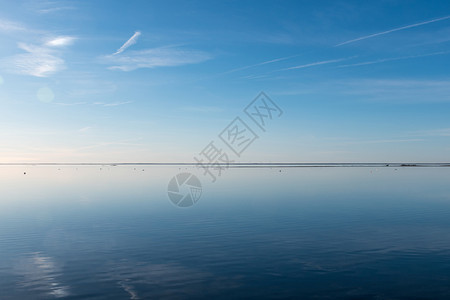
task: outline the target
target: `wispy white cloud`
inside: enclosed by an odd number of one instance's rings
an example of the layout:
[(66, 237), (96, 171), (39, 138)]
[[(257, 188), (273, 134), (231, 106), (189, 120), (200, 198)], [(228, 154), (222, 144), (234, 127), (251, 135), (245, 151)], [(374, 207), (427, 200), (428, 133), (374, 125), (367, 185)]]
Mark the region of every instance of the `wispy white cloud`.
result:
[(159, 67), (178, 66), (199, 63), (210, 59), (211, 55), (205, 52), (201, 51), (184, 49), (172, 47), (162, 47), (158, 48), (148, 49), (137, 51), (130, 51), (121, 55), (111, 55), (103, 57), (106, 62), (113, 65), (108, 69), (116, 69), (124, 71), (130, 71), (141, 68), (154, 68)]
[(60, 0), (56, 0), (54, 1), (34, 1), (27, 3), (24, 6), (34, 13), (45, 14), (59, 13), (62, 12), (70, 10), (75, 10), (77, 9), (76, 5), (74, 5), (73, 1)]
[(65, 46), (72, 45), (76, 38), (71, 36), (58, 36), (60, 37), (53, 38), (49, 40), (45, 43), (46, 46), (53, 47), (60, 47)]
[(8, 20), (0, 19), (0, 31), (6, 32), (23, 31), (25, 30), (25, 27), (21, 24), (14, 22)]
[(19, 42), (18, 47), (27, 53), (15, 55), (2, 60), (1, 63), (9, 72), (40, 77), (46, 77), (59, 71), (65, 69), (65, 61), (57, 55), (57, 54), (46, 47), (32, 45)]
[(416, 27), (422, 26), (428, 24), (445, 20), (450, 19), (450, 16), (447, 16), (443, 17), (427, 21), (417, 23), (401, 27), (399, 27), (385, 31), (376, 33), (374, 34), (364, 36), (354, 39), (343, 42), (336, 45), (335, 44), (336, 47), (348, 44), (367, 39), (387, 34)]
[(359, 63), (342, 65), (338, 66), (339, 67), (353, 67), (358, 66), (369, 65), (374, 64), (401, 60), (418, 58), (425, 57), (440, 55), (449, 54), (450, 52), (450, 51), (439, 51), (441, 52), (437, 52), (426, 54), (416, 55), (406, 56), (391, 58), (378, 59), (378, 60), (362, 62)]
[(0, 18), (0, 33), (3, 33), (9, 35), (14, 38), (17, 39), (21, 37), (25, 36), (29, 37), (35, 35), (42, 35), (44, 36), (49, 34), (49, 32), (35, 27), (30, 27), (23, 23), (22, 22), (12, 21), (8, 19)]
[(141, 34), (141, 32), (137, 31), (136, 31), (131, 38), (130, 38), (112, 55), (116, 55), (121, 53), (127, 49), (129, 47), (136, 43), (138, 38)]
[[(41, 44), (18, 42), (17, 47), (23, 52), (18, 54), (0, 59), (0, 67), (7, 72), (34, 76), (39, 77), (46, 77), (65, 69), (65, 62), (62, 56), (61, 47), (73, 44), (76, 38), (71, 36), (58, 36), (47, 40)], [(22, 39), (30, 40), (30, 35), (36, 39), (35, 35), (49, 36), (49, 32), (40, 31), (35, 29), (31, 29), (21, 24), (3, 20), (0, 19), (0, 31), (4, 31), (13, 35), (14, 39), (18, 41)]]

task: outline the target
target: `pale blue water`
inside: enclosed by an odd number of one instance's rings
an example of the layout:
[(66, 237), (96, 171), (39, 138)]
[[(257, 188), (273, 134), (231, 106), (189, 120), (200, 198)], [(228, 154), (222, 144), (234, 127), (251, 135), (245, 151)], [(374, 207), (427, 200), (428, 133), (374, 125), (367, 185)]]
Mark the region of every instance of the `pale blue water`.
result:
[(237, 298), (366, 299), (450, 299), (450, 168), (255, 168), (227, 170), (214, 184), (200, 174), (204, 194), (195, 206), (183, 209), (175, 207), (168, 199), (167, 185), (171, 177), (180, 172), (199, 172), (194, 168), (179, 167), (87, 166), (1, 166), (0, 171), (0, 299), (232, 299)]

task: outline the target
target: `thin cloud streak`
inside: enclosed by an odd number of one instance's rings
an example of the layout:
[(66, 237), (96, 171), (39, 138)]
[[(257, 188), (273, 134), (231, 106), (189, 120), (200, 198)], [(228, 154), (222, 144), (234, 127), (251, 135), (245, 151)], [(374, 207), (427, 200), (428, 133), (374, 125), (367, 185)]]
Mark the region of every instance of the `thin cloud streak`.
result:
[(334, 63), (342, 61), (349, 59), (350, 58), (340, 58), (342, 59), (337, 59), (321, 61), (316, 62), (302, 65), (281, 69), (277, 71), (284, 71), (288, 70), (301, 69), (310, 67), (315, 66), (327, 64)]
[(60, 106), (71, 106), (86, 105), (90, 105), (106, 107), (111, 107), (124, 105), (134, 103), (133, 101), (125, 101), (123, 102), (113, 102), (109, 103), (105, 102), (96, 102), (92, 103), (84, 102), (79, 102), (69, 103), (59, 102), (51, 103)]
[(92, 149), (97, 148), (112, 146), (143, 146), (143, 144), (141, 143), (132, 143), (128, 141), (122, 141), (117, 142), (100, 142), (90, 145), (80, 147), (72, 149), (70, 150), (73, 150), (77, 152), (80, 151), (88, 150)]
[(273, 63), (281, 61), (290, 59), (296, 57), (297, 57), (301, 54), (297, 54), (297, 55), (288, 56), (270, 60), (255, 64), (245, 66), (233, 69), (230, 70), (219, 74), (223, 75), (221, 74), (227, 74), (243, 70), (255, 67)]
[(338, 66), (339, 68), (348, 67), (350, 67), (368, 65), (386, 62), (401, 60), (418, 58), (423, 57), (427, 57), (431, 56), (442, 55), (450, 53), (450, 51), (439, 51), (441, 52), (436, 52), (427, 54), (417, 55), (399, 57), (391, 58), (379, 59), (379, 60), (363, 62), (359, 63), (342, 65)]
[(111, 107), (123, 105), (130, 104), (134, 102), (132, 101), (125, 101), (123, 102), (116, 102), (110, 103), (98, 102), (94, 102), (93, 105), (98, 105), (106, 107)]
[(374, 144), (395, 143), (403, 143), (418, 142), (422, 142), (425, 140), (423, 139), (382, 139), (378, 140), (370, 140), (354, 141), (344, 143), (346, 144)]
[(84, 133), (89, 131), (93, 128), (89, 126), (87, 126), (82, 128), (81, 128), (77, 130), (79, 133)]
[(355, 96), (366, 101), (377, 101), (393, 103), (425, 103), (450, 102), (450, 85), (448, 80), (412, 80), (390, 79), (364, 79), (362, 80), (340, 81), (336, 92), (353, 97)]
[(240, 77), (240, 79), (257, 79), (269, 77), (267, 76), (269, 75), (265, 74), (263, 75), (251, 75)]
[(121, 53), (127, 49), (127, 48), (131, 46), (137, 42), (137, 40), (141, 34), (141, 32), (137, 31), (136, 31), (131, 38), (130, 38), (112, 55), (116, 55)]
[(446, 16), (444, 17), (435, 19), (418, 23), (396, 28), (389, 30), (361, 37), (343, 42), (336, 45), (334, 46), (337, 47), (348, 44), (367, 39), (387, 34), (398, 31), (421, 26), (428, 24), (445, 20), (450, 19), (450, 16)]
[(440, 129), (423, 130), (414, 132), (413, 135), (419, 136), (432, 137), (438, 136), (441, 137), (449, 137), (450, 135), (450, 128), (438, 128)]
[(286, 68), (275, 70), (261, 74), (256, 74), (250, 75), (243, 77), (240, 78), (244, 79), (257, 79), (267, 77), (267, 75), (273, 74), (273, 73), (291, 70), (307, 68), (322, 65), (340, 62), (346, 60), (353, 58), (354, 56), (351, 57), (329, 60), (315, 62), (307, 64), (300, 65)]
[(60, 7), (46, 8), (38, 9), (37, 11), (38, 13), (43, 14), (47, 14), (59, 12), (69, 10), (76, 10), (76, 7), (72, 6), (64, 6)]
[(63, 106), (71, 106), (84, 105), (88, 103), (85, 102), (78, 102), (72, 103), (56, 102), (52, 102), (52, 104)]
[(376, 102), (400, 105), (415, 103), (439, 103), (450, 102), (450, 80), (434, 80), (386, 78), (345, 78), (347, 79), (329, 80), (313, 84), (300, 84), (293, 90), (285, 90), (276, 94), (293, 96), (291, 95), (319, 94), (340, 97), (344, 97), (348, 99), (353, 99), (358, 102)]
[(187, 106), (179, 108), (182, 110), (191, 112), (208, 113), (222, 112), (224, 110), (222, 107), (214, 106)]

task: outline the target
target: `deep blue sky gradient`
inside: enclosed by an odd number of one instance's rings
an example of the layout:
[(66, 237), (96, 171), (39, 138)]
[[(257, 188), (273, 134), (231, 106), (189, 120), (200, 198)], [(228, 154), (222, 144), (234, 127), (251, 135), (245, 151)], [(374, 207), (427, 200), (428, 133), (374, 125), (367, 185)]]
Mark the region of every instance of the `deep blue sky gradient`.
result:
[[(260, 137), (238, 161), (360, 162), (401, 161), (450, 161), (450, 77), (450, 3), (446, 1), (253, 1), (15, 1), (0, 1), (0, 162), (111, 162), (190, 161), (237, 116), (244, 116), (242, 110), (261, 91), (265, 91), (284, 111), (282, 117), (272, 122), (266, 132), (258, 131)], [(120, 53), (113, 55), (136, 32), (141, 32), (135, 42)], [(418, 25), (373, 36), (369, 36), (414, 24)], [(361, 37), (366, 38), (340, 45)]]

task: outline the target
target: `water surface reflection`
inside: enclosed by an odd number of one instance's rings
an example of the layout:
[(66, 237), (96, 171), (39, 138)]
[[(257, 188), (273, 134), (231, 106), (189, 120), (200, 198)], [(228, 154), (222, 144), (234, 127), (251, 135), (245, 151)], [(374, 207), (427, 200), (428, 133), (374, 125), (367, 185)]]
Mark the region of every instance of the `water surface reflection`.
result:
[(0, 299), (14, 299), (89, 298), (93, 299), (204, 298), (287, 298), (293, 295), (302, 295), (304, 299), (448, 299), (450, 295), (450, 169), (446, 168), (248, 168), (231, 169), (213, 185), (199, 175), (203, 185), (202, 197), (196, 205), (187, 209), (179, 209), (171, 204), (167, 195), (167, 181), (181, 171), (196, 172), (195, 168), (185, 167), (81, 166), (9, 166), (0, 168)]

